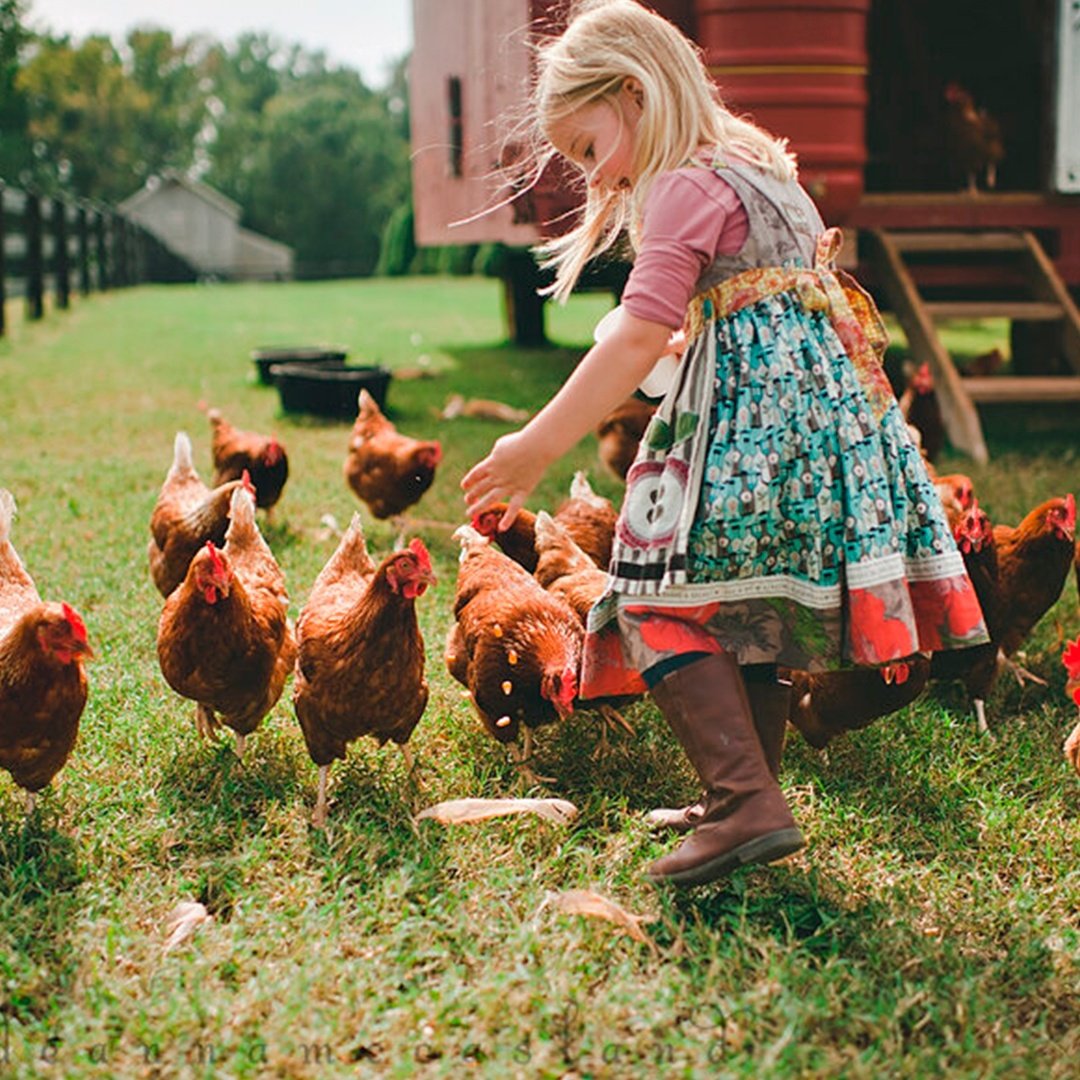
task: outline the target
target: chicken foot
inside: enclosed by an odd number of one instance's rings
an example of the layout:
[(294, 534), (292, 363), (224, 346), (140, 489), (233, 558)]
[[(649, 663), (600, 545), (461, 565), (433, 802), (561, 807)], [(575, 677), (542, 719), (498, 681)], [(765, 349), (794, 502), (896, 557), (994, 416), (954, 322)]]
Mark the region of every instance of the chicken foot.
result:
[(408, 744), (398, 744), (405, 762), (408, 778), (419, 790), (426, 790), (426, 786), (420, 773), (419, 764), (416, 758)]
[(619, 711), (609, 704), (601, 704), (597, 710), (600, 722), (600, 741), (590, 756), (591, 760), (597, 761), (611, 753), (611, 748), (608, 737), (610, 732), (620, 729), (632, 736), (636, 733), (632, 726)]
[(534, 742), (532, 730), (527, 727), (524, 730), (524, 748), (520, 747), (515, 743), (509, 743), (508, 748), (523, 778), (529, 787), (539, 786), (546, 784), (555, 783), (555, 778), (542, 776), (535, 772), (530, 763), (533, 757), (533, 748)]
[(1005, 665), (1013, 674), (1017, 681), (1019, 686), (1023, 687), (1026, 682), (1031, 682), (1044, 687), (1048, 685), (1047, 681), (1036, 675), (1016, 662), (1011, 658), (1000, 654), (999, 662)]

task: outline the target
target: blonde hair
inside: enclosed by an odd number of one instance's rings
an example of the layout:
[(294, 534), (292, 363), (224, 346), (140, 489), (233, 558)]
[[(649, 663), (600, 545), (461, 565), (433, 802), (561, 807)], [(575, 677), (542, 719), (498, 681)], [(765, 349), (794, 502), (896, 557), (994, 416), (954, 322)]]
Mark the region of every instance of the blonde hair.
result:
[(796, 178), (795, 159), (785, 143), (726, 109), (696, 47), (671, 23), (632, 0), (586, 0), (575, 7), (565, 32), (539, 48), (538, 75), (533, 95), (533, 121), (541, 165), (555, 154), (548, 135), (552, 127), (584, 106), (605, 101), (618, 108), (615, 99), (627, 77), (637, 78), (642, 88), (642, 109), (634, 140), (634, 188), (629, 191), (602, 192), (589, 186), (579, 222), (568, 232), (536, 248), (543, 267), (555, 269), (555, 282), (543, 291), (564, 302), (588, 261), (611, 247), (625, 228), (633, 245), (639, 241), (642, 208), (650, 186), (657, 175), (686, 165), (703, 146), (730, 152), (782, 180)]

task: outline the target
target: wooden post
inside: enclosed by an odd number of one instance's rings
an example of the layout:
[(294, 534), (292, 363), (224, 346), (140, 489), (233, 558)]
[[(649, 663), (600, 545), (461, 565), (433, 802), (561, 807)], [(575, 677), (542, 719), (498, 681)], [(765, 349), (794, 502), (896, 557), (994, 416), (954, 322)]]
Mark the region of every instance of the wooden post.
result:
[(110, 275), (106, 214), (102, 208), (98, 207), (95, 212), (95, 239), (97, 270), (97, 287), (99, 291), (105, 291), (109, 289), (111, 284), (111, 273)]
[(127, 232), (125, 220), (112, 213), (110, 217), (110, 229), (113, 284), (122, 288), (130, 283), (129, 277)]
[(78, 243), (78, 256), (79, 288), (82, 295), (86, 296), (90, 293), (89, 242), (89, 236), (86, 204), (81, 202), (77, 205), (76, 218), (76, 227)]
[(40, 320), (44, 315), (43, 246), (40, 196), (34, 192), (27, 192), (24, 214), (24, 224), (26, 243), (26, 298), (28, 318), (32, 320)]
[(547, 344), (544, 320), (544, 298), (538, 295), (539, 275), (531, 253), (525, 249), (509, 249), (508, 262), (503, 278), (505, 311), (509, 335), (514, 344), (524, 346), (539, 346)]
[(56, 305), (61, 310), (70, 308), (70, 267), (67, 240), (67, 205), (61, 197), (53, 197), (51, 201), (52, 205), (52, 219), (54, 243), (54, 265), (55, 279), (54, 294)]

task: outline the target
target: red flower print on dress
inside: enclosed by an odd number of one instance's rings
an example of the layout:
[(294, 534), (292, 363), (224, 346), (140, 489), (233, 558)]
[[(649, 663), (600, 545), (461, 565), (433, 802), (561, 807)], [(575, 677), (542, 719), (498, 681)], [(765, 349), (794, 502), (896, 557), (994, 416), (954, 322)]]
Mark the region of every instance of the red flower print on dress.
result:
[(977, 598), (969, 580), (965, 579), (953, 579), (948, 585), (944, 599), (949, 633), (961, 639), (968, 637), (983, 624), (983, 614)]
[(853, 657), (858, 663), (877, 664), (908, 657), (918, 650), (913, 638), (912, 629), (905, 620), (887, 617), (884, 602), (880, 596), (867, 589), (856, 589), (849, 592), (849, 606), (851, 621), (851, 638), (853, 647), (865, 654)]
[(718, 652), (722, 651), (715, 640), (698, 624), (677, 618), (652, 614), (647, 614), (639, 625), (641, 638), (648, 647), (658, 652), (671, 653), (677, 655), (689, 652)]

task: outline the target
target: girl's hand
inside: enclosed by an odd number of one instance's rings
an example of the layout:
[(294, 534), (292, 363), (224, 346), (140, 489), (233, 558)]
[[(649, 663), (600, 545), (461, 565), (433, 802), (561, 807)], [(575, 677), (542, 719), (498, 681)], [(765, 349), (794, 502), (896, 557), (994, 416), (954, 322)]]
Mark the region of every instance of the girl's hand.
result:
[(500, 531), (507, 529), (513, 522), (528, 496), (542, 477), (551, 460), (526, 429), (505, 435), (496, 440), (489, 455), (473, 467), (462, 479), (461, 486), (465, 494), (468, 514), (471, 518), (493, 503), (506, 501), (509, 505), (498, 525)]

